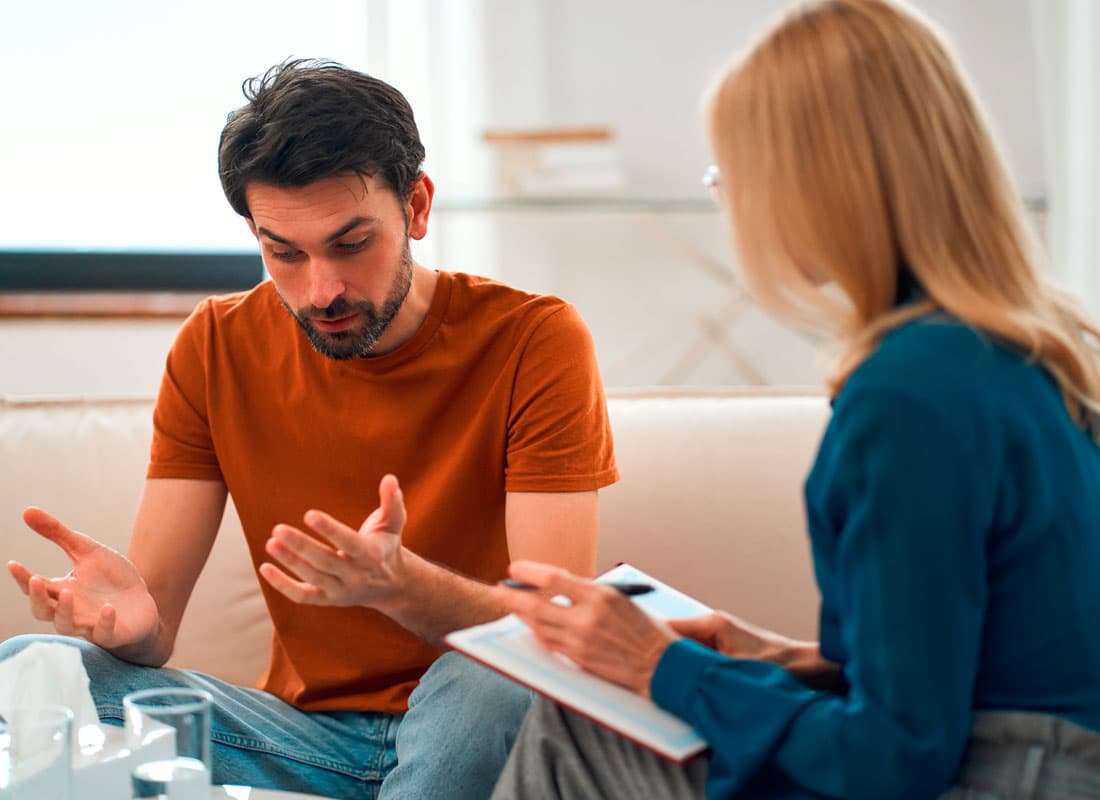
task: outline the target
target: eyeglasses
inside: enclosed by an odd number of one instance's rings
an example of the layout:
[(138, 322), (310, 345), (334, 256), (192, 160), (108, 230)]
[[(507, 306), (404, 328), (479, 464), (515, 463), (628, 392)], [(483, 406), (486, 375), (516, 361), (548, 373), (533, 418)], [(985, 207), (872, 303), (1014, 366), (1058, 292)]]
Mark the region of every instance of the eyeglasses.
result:
[(721, 197), (720, 174), (717, 166), (712, 164), (707, 167), (702, 177), (702, 184), (708, 191), (715, 202), (719, 202)]

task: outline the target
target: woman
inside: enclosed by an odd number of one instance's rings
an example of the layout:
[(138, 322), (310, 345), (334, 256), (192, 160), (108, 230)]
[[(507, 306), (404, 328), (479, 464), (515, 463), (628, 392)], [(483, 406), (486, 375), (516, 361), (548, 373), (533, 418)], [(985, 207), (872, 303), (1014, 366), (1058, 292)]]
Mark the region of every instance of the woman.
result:
[[(834, 411), (804, 492), (821, 606), (820, 645), (796, 643), (723, 614), (659, 624), (610, 590), (539, 564), (516, 562), (511, 575), (547, 589), (540, 594), (497, 588), (501, 604), (523, 617), (546, 647), (569, 656), (584, 669), (639, 692), (696, 727), (713, 746), (709, 758), (678, 768), (543, 700), (530, 713), (494, 796), (838, 798), (1100, 798), (1100, 450), (1100, 377), (1094, 349), (1098, 332), (1071, 300), (1043, 281), (1021, 206), (972, 95), (942, 40), (912, 12), (882, 0), (823, 0), (799, 6), (724, 72), (709, 97), (707, 119), (721, 190), (747, 282), (763, 305), (835, 335), (841, 350), (828, 381)], [(547, 600), (554, 593), (571, 597), (569, 608)]]

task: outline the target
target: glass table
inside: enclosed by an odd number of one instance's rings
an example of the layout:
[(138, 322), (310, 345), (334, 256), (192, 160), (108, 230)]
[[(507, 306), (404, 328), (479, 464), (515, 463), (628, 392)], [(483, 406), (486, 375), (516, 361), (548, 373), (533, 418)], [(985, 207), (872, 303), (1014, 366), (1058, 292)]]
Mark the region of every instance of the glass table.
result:
[(211, 787), (210, 800), (327, 800), (326, 798), (316, 795), (266, 789), (261, 789), (244, 786), (225, 785)]

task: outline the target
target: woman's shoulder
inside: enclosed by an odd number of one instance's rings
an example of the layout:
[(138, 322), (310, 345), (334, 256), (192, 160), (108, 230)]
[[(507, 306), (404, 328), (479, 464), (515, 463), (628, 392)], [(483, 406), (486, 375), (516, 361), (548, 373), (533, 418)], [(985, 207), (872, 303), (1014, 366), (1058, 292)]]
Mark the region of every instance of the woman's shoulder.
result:
[(957, 389), (970, 388), (976, 391), (987, 390), (1006, 380), (1016, 379), (1019, 370), (1030, 367), (1025, 356), (1016, 349), (998, 341), (986, 332), (945, 313), (935, 312), (910, 321), (886, 333), (877, 347), (853, 373), (848, 383), (854, 387), (875, 386), (884, 388), (926, 390), (948, 385)]

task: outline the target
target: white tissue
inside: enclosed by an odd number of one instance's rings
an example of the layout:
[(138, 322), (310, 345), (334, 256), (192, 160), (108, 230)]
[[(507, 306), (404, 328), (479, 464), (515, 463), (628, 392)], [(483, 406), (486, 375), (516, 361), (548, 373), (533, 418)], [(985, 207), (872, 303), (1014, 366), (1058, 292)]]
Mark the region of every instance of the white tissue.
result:
[(122, 727), (100, 724), (89, 686), (89, 680), (78, 647), (61, 643), (34, 642), (12, 657), (0, 663), (0, 715), (7, 717), (11, 708), (55, 704), (66, 706), (74, 713), (73, 736), (73, 800), (113, 800), (130, 796), (130, 772), (136, 763), (154, 759), (171, 758), (176, 754), (174, 738), (162, 737), (141, 748), (138, 755), (132, 752)]
[(98, 724), (98, 716), (89, 689), (89, 679), (83, 664), (80, 651), (77, 647), (60, 643), (33, 642), (13, 657), (0, 662), (0, 716), (8, 717), (12, 709), (20, 706), (29, 707), (47, 705), (60, 705), (68, 707), (74, 714), (74, 747), (81, 727)]

